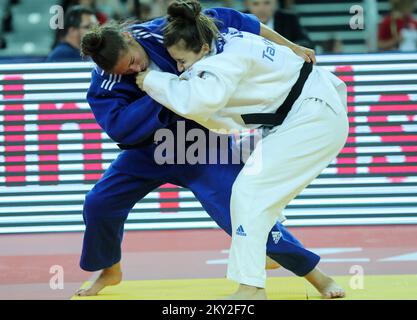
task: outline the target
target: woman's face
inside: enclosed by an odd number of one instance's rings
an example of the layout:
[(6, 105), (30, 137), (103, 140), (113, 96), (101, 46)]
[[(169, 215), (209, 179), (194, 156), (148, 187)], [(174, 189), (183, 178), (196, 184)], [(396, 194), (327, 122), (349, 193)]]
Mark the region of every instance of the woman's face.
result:
[(167, 49), (170, 55), (177, 63), (177, 68), (179, 72), (182, 72), (190, 67), (195, 63), (205, 56), (210, 50), (209, 46), (206, 44), (203, 45), (200, 52), (196, 53), (190, 50), (186, 50), (184, 44), (182, 39), (180, 42), (168, 48)]
[(263, 23), (267, 23), (271, 18), (275, 11), (276, 3), (276, 1), (270, 0), (248, 0), (247, 3), (248, 8), (250, 13), (251, 13), (258, 17), (259, 20)]
[(148, 55), (140, 44), (132, 37), (128, 34), (128, 46), (127, 50), (121, 52), (120, 56), (117, 63), (113, 69), (112, 73), (125, 75), (138, 73), (143, 71), (147, 69), (149, 65), (150, 61)]

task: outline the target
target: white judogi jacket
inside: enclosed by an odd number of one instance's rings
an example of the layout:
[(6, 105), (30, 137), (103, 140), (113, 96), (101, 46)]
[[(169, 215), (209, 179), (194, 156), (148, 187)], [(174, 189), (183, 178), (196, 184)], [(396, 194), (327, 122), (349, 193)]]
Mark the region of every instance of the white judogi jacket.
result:
[[(256, 124), (246, 125), (241, 117), (242, 114), (253, 113), (274, 113), (286, 98), (297, 79), (304, 60), (292, 52), (289, 48), (275, 44), (259, 36), (229, 28), (229, 33), (223, 35), (225, 42), (222, 53), (215, 52), (199, 61), (178, 77), (173, 74), (156, 71), (150, 71), (144, 80), (144, 90), (156, 101), (178, 114), (186, 118), (191, 119), (210, 129), (217, 129), (238, 130), (251, 129), (261, 126)], [(300, 97), (295, 103), (299, 103), (306, 98), (312, 97), (319, 98), (328, 103), (336, 113), (347, 110), (347, 98), (346, 85), (339, 79), (327, 70), (314, 66), (306, 82)]]

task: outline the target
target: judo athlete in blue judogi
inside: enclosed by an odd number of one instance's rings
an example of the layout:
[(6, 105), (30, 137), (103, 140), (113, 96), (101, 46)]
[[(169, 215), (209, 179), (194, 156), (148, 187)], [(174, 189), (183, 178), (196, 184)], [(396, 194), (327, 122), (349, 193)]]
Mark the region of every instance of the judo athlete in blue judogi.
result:
[[(170, 57), (163, 44), (162, 29), (166, 22), (166, 18), (159, 18), (146, 23), (131, 25), (127, 28), (116, 24), (98, 27), (87, 33), (82, 42), (82, 53), (91, 57), (97, 65), (92, 72), (91, 84), (87, 94), (87, 98), (97, 122), (110, 138), (117, 142), (123, 150), (113, 162), (90, 192), (85, 197), (83, 216), (86, 227), (80, 264), (82, 269), (88, 271), (103, 270), (100, 276), (90, 288), (78, 291), (77, 295), (96, 295), (104, 286), (118, 284), (121, 280), (120, 262), (121, 258), (121, 246), (125, 220), (134, 205), (152, 191), (167, 182), (190, 189), (211, 218), (225, 231), (231, 236), (230, 201), (232, 185), (244, 164), (170, 164), (160, 165), (155, 161), (154, 152), (159, 144), (153, 140), (156, 130), (164, 128), (171, 129), (175, 136), (179, 121), (185, 121), (186, 130), (193, 128), (205, 129), (193, 121), (184, 119), (165, 108), (153, 100), (145, 93), (139, 90), (135, 82), (135, 75), (149, 67), (163, 71), (178, 74), (175, 61)], [(299, 276), (304, 276), (322, 292), (328, 278), (316, 268), (321, 257), (306, 249), (282, 224), (277, 223), (272, 229), (267, 245), (267, 255), (280, 265)], [(231, 9), (220, 8), (206, 10), (205, 14), (215, 18), (220, 29), (230, 27), (249, 32), (259, 34), (261, 29), (259, 21), (253, 15), (247, 15)], [(178, 158), (175, 153), (169, 157)]]

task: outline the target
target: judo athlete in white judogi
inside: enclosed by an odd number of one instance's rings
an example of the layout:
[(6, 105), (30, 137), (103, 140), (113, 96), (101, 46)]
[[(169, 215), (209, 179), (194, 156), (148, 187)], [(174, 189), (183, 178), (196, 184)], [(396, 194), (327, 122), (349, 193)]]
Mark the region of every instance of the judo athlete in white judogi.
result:
[[(227, 277), (241, 284), (238, 291), (231, 298), (244, 299), (265, 298), (265, 250), (268, 234), (277, 219), (284, 221), (283, 209), (330, 164), (342, 149), (348, 137), (347, 98), (346, 85), (331, 73), (320, 67), (306, 63), (288, 48), (274, 44), (260, 36), (229, 29), (228, 33), (200, 53), (201, 58), (179, 76), (172, 74), (149, 70), (138, 75), (137, 82), (150, 96), (161, 104), (180, 115), (193, 120), (210, 129), (242, 130), (268, 127), (268, 133), (256, 147), (244, 166), (249, 166), (261, 161), (261, 169), (256, 174), (249, 174), (242, 170), (233, 185), (231, 201), (232, 227), (233, 233), (228, 266)], [(181, 68), (181, 64), (186, 65), (186, 54), (177, 48), (167, 45), (167, 49)]]

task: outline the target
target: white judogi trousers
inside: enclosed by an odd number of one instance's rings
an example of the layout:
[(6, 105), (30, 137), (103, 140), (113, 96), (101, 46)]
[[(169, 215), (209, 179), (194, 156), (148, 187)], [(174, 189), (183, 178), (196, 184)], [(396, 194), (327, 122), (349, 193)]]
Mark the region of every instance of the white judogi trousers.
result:
[[(227, 278), (243, 284), (264, 288), (266, 280), (265, 262), (267, 237), (276, 220), (285, 221), (282, 211), (288, 204), (292, 200), (322, 172), (338, 154), (346, 143), (349, 126), (347, 111), (342, 104), (334, 106), (316, 98), (308, 98), (293, 106), (283, 123), (275, 128), (258, 144), (234, 183), (231, 198), (232, 239), (227, 274)], [(260, 166), (260, 170), (245, 170), (245, 166)]]

